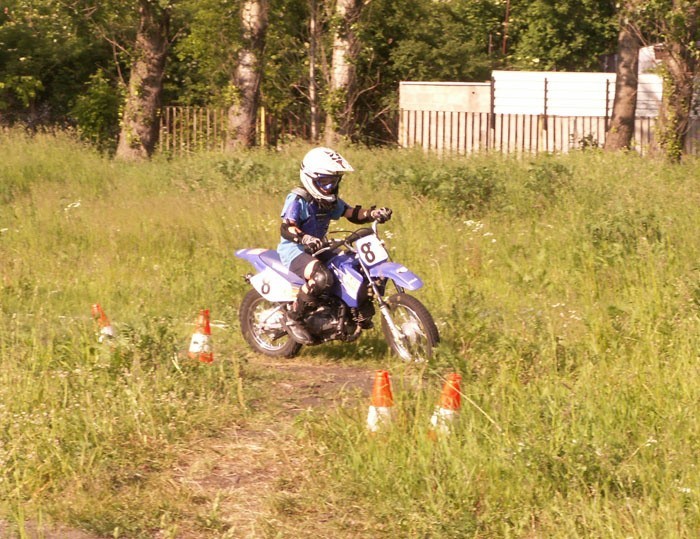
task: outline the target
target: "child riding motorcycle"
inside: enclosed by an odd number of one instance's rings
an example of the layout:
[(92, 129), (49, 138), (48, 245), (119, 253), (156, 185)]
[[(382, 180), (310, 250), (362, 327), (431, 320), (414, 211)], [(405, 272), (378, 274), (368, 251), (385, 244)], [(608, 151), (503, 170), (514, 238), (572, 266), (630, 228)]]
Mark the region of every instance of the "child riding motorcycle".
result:
[(360, 206), (351, 206), (338, 196), (339, 186), (344, 174), (355, 170), (338, 152), (326, 147), (317, 147), (308, 152), (302, 160), (300, 173), (301, 187), (296, 187), (287, 195), (281, 214), (282, 221), (280, 230), (281, 236), (277, 251), (282, 262), (289, 270), (304, 279), (305, 283), (299, 291), (296, 300), (287, 312), (285, 323), (286, 330), (292, 339), (301, 344), (309, 344), (314, 340), (304, 326), (303, 317), (305, 309), (316, 304), (318, 297), (332, 287), (334, 280), (333, 274), (324, 264), (333, 253), (323, 253), (318, 258), (311, 255), (323, 246), (323, 239), (327, 234), (331, 220), (337, 220), (344, 217), (354, 224), (363, 224), (376, 221), (382, 224), (391, 218), (392, 210), (386, 207), (365, 209)]

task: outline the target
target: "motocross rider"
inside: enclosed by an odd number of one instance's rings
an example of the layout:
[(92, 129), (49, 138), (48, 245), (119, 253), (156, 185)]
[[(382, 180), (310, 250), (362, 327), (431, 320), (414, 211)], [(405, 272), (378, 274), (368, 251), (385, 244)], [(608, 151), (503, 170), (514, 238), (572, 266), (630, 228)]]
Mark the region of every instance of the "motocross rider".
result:
[(353, 207), (338, 197), (339, 186), (344, 174), (354, 170), (340, 154), (326, 147), (317, 147), (306, 153), (301, 164), (300, 176), (302, 187), (296, 187), (287, 195), (281, 215), (281, 239), (277, 249), (283, 264), (306, 281), (299, 291), (296, 300), (288, 310), (285, 321), (287, 332), (297, 343), (308, 344), (314, 341), (302, 321), (306, 306), (313, 306), (320, 295), (330, 289), (334, 281), (333, 273), (324, 265), (334, 253), (326, 252), (317, 258), (311, 255), (321, 248), (331, 221), (344, 217), (354, 224), (363, 224), (375, 221), (382, 223), (391, 219), (392, 210), (386, 207), (365, 209), (358, 205)]

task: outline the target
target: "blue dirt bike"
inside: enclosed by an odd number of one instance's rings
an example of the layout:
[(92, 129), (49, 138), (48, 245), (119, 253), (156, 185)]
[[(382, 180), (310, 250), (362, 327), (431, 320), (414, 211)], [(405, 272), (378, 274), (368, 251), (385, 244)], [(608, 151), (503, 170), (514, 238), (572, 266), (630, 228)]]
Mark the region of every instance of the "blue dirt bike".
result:
[[(331, 257), (326, 264), (335, 275), (335, 282), (329, 293), (322, 295), (316, 304), (304, 313), (304, 322), (316, 345), (333, 340), (348, 342), (355, 341), (363, 331), (372, 327), (376, 304), (381, 314), (381, 325), (384, 336), (392, 351), (405, 361), (425, 361), (430, 358), (439, 339), (438, 329), (430, 313), (419, 300), (404, 291), (419, 289), (423, 284), (420, 278), (401, 264), (390, 261), (383, 241), (379, 238), (376, 221), (370, 228), (361, 228), (340, 239), (326, 239), (322, 248), (314, 256), (331, 251)], [(239, 249), (235, 255), (251, 263), (258, 273), (245, 275), (245, 280), (254, 287), (244, 297), (239, 310), (240, 327), (245, 340), (256, 351), (267, 356), (288, 358), (297, 355), (302, 345), (289, 337), (284, 324), (286, 314), (304, 280), (291, 272), (281, 263), (276, 250), (258, 249)], [(386, 297), (387, 285), (391, 281), (398, 292)]]

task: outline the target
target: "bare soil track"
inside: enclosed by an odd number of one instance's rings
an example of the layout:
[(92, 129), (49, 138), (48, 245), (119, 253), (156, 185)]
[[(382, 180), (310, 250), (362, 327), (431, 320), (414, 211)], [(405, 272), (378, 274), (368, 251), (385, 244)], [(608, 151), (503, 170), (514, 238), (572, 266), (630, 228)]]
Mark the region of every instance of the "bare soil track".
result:
[[(281, 491), (294, 490), (295, 479), (301, 480), (303, 475), (311, 473), (294, 439), (292, 425), (295, 417), (302, 412), (320, 408), (324, 409), (355, 403), (359, 395), (368, 395), (371, 382), (371, 371), (334, 364), (316, 365), (301, 363), (264, 364), (283, 374), (271, 393), (277, 397), (274, 421), (264, 425), (251, 425), (244, 428), (233, 428), (215, 440), (203, 440), (199, 446), (192, 447), (193, 458), (186, 456), (176, 473), (177, 480), (210, 499), (218, 496), (218, 514), (232, 532), (232, 537), (251, 538), (263, 537), (261, 517), (268, 506)], [(180, 539), (194, 539), (198, 536), (182, 533)], [(302, 537), (308, 533), (300, 531)]]
[[(173, 488), (184, 489), (192, 499), (206, 505), (212, 527), (227, 531), (222, 535), (230, 538), (257, 539), (266, 536), (265, 529), (271, 524), (264, 519), (272, 503), (284, 503), (285, 491), (293, 491), (296, 484), (313, 472), (296, 442), (293, 431), (294, 420), (301, 412), (355, 404), (369, 394), (373, 372), (366, 368), (341, 365), (336, 363), (310, 364), (301, 359), (291, 362), (271, 362), (259, 358), (251, 361), (254, 367), (273, 370), (280, 374), (271, 392), (277, 401), (269, 404), (274, 419), (264, 424), (253, 423), (230, 427), (213, 438), (201, 439), (190, 445), (188, 451), (182, 454), (170, 475)], [(25, 525), (24, 536), (28, 539), (106, 539), (78, 530), (29, 522)], [(201, 527), (182, 522), (174, 536), (178, 539), (220, 538), (221, 534), (201, 532)], [(0, 521), (0, 539), (17, 539), (22, 536), (7, 524)], [(295, 531), (288, 523), (281, 523), (285, 537), (305, 537), (309, 529)], [(154, 539), (172, 536), (161, 532), (154, 532)]]

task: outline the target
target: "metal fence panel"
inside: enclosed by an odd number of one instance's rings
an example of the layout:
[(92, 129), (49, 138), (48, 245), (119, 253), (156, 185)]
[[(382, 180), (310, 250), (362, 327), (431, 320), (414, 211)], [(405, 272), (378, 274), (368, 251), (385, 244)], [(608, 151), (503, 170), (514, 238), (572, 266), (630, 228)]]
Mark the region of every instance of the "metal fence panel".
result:
[[(420, 148), (428, 152), (468, 155), (484, 152), (524, 155), (553, 152), (566, 154), (570, 150), (604, 146), (609, 118), (602, 116), (559, 116), (544, 114), (497, 114), (484, 112), (436, 111), (428, 110), (400, 110), (398, 114), (398, 127), (394, 135), (399, 146), (405, 148)], [(180, 155), (200, 151), (225, 150), (228, 138), (226, 109), (172, 106), (163, 108), (161, 118), (159, 151)], [(309, 119), (295, 115), (280, 117), (262, 112), (258, 117), (258, 144), (274, 146), (291, 138), (308, 140), (310, 132)], [(641, 154), (647, 154), (656, 150), (654, 139), (655, 118), (644, 117), (635, 119), (634, 149)], [(700, 154), (700, 118), (692, 118), (690, 124), (686, 144), (686, 153), (696, 155)]]
[[(470, 112), (454, 112), (415, 110), (401, 110), (399, 117), (398, 143), (400, 147), (409, 148), (419, 147), (429, 152), (467, 154), (484, 151), (512, 154), (566, 153), (572, 150), (604, 146), (609, 118), (602, 116), (559, 116), (540, 114), (501, 114)], [(636, 119), (633, 148), (643, 156), (656, 150), (654, 138), (655, 118), (644, 117)], [(697, 155), (700, 151), (700, 118), (691, 119), (686, 145), (686, 153)]]

